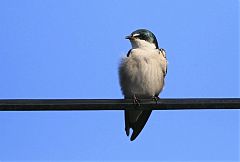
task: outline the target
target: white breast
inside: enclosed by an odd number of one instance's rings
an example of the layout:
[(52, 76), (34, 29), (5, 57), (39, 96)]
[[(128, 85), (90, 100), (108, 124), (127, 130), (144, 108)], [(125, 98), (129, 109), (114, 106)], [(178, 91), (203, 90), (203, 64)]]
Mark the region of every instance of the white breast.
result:
[(132, 49), (131, 53), (129, 57), (124, 57), (121, 62), (119, 69), (120, 84), (121, 86), (122, 92), (126, 99), (127, 98), (133, 98), (133, 94), (140, 98), (147, 98), (151, 97), (160, 93), (163, 87), (164, 83), (164, 72), (166, 68), (167, 64), (165, 57), (160, 53), (158, 49), (149, 49), (151, 50), (136, 48), (138, 49)]

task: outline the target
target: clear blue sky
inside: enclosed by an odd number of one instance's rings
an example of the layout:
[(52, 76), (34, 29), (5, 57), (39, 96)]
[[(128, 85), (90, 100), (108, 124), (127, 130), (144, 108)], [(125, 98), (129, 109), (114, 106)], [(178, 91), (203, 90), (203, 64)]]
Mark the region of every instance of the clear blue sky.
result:
[[(165, 88), (161, 95), (162, 98), (207, 97), (240, 97), (239, 76), (239, 5), (237, 0), (200, 0), (196, 1), (188, 0), (175, 0), (121, 1), (113, 0), (109, 1), (49, 0), (0, 0), (0, 99), (18, 98), (122, 98), (119, 86), (117, 70), (120, 58), (130, 49), (130, 43), (123, 38), (137, 28), (146, 28), (152, 31), (158, 39), (159, 46), (166, 49), (169, 65)], [(103, 111), (35, 112), (0, 112), (0, 161), (101, 161), (176, 161), (240, 161), (240, 130), (239, 126), (240, 114), (237, 110), (207, 110), (205, 111), (154, 111), (142, 133), (134, 142), (130, 142), (124, 131), (124, 119), (122, 111)]]

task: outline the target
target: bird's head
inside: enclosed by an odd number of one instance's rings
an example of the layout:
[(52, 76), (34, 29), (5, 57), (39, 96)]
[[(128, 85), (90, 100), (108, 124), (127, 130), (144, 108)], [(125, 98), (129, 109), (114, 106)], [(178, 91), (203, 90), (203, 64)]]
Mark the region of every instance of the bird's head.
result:
[(133, 32), (128, 36), (124, 37), (127, 39), (129, 39), (132, 45), (132, 48), (147, 48), (158, 49), (158, 44), (157, 40), (155, 36), (151, 31), (144, 29), (139, 29)]

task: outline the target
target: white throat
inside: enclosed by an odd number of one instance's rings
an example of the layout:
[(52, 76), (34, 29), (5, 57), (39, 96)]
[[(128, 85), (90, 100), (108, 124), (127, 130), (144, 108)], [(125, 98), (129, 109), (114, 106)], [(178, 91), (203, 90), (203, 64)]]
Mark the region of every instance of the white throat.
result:
[(147, 41), (139, 39), (132, 39), (134, 40), (130, 40), (131, 44), (133, 49), (139, 48), (150, 49), (156, 49), (156, 48), (155, 44), (147, 42)]

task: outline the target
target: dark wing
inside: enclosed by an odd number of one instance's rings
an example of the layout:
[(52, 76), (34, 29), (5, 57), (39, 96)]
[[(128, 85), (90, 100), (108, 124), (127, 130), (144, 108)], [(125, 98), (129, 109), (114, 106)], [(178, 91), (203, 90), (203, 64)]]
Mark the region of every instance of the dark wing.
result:
[(152, 110), (146, 110), (142, 111), (142, 112), (135, 123), (132, 124), (133, 133), (132, 134), (130, 140), (132, 141), (136, 139), (136, 138), (140, 133), (144, 127), (147, 121), (151, 114)]
[(166, 76), (167, 72), (167, 66), (168, 62), (167, 64), (166, 51), (162, 48), (159, 49), (160, 54), (162, 54), (162, 55), (166, 60), (166, 64), (165, 68), (163, 72), (164, 72), (164, 78)]
[(134, 129), (130, 139), (132, 142), (138, 136), (144, 127), (147, 121), (151, 114), (152, 110), (146, 110), (142, 111), (138, 110), (125, 110), (125, 130), (128, 137), (129, 135), (130, 128)]

